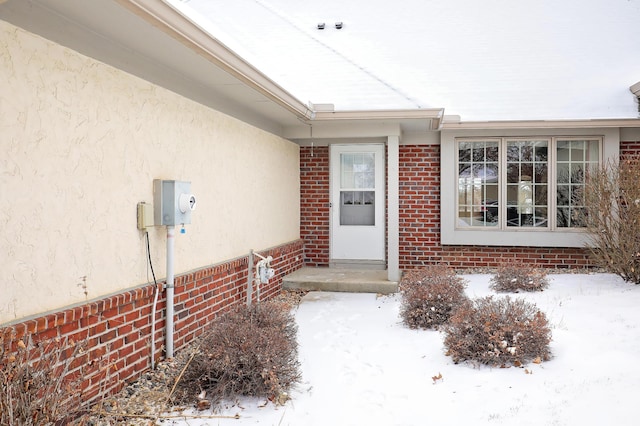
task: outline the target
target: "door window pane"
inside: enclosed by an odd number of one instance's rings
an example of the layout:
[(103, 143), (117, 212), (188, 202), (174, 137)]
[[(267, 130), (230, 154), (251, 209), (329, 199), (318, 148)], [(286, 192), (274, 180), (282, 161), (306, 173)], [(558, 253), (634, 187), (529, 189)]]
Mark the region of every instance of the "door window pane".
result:
[(359, 226), (375, 226), (375, 153), (342, 153), (340, 156), (341, 189), (340, 194), (340, 225)]
[(375, 226), (375, 191), (340, 191), (340, 197), (341, 201), (340, 206), (340, 225), (363, 226)]
[(375, 189), (375, 153), (348, 153), (346, 154), (341, 154), (341, 188), (346, 189)]

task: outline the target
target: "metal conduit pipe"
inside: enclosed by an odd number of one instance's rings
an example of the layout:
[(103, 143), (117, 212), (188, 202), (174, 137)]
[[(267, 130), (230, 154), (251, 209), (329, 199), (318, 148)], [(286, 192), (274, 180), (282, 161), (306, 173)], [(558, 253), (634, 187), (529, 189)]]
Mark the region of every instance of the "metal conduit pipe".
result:
[(166, 327), (165, 335), (166, 339), (165, 350), (167, 359), (173, 358), (174, 352), (174, 253), (175, 231), (175, 227), (171, 225), (167, 225), (167, 240), (166, 261), (167, 265), (166, 290), (166, 317), (165, 321)]
[(254, 257), (253, 255), (254, 253), (252, 248), (249, 253), (248, 260), (248, 264), (247, 287), (247, 300), (246, 302), (247, 306), (251, 306), (252, 301), (253, 287), (253, 271)]

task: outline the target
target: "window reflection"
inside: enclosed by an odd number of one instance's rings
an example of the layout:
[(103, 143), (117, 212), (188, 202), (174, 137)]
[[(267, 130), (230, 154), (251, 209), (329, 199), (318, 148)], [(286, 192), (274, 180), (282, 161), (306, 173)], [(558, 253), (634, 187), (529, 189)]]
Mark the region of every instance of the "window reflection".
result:
[(499, 173), (498, 161), (499, 157), (498, 141), (475, 141), (473, 142), (463, 142), (459, 143), (458, 192), (458, 220), (459, 226), (498, 226), (499, 210), (498, 185)]
[(599, 140), (557, 140), (557, 187), (556, 202), (557, 206), (556, 221), (558, 227), (583, 227), (582, 213), (584, 209), (583, 195), (586, 183), (585, 175), (591, 167), (597, 167), (599, 163)]

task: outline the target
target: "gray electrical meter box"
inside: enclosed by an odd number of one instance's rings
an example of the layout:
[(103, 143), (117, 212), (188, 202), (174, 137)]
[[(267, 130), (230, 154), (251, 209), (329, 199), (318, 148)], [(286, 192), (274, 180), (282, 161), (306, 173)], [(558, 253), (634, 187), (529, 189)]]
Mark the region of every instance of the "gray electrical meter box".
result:
[(157, 226), (173, 226), (191, 223), (191, 212), (196, 208), (196, 200), (194, 195), (190, 191), (190, 182), (170, 180), (166, 180), (154, 179), (153, 184), (154, 208), (154, 224)]

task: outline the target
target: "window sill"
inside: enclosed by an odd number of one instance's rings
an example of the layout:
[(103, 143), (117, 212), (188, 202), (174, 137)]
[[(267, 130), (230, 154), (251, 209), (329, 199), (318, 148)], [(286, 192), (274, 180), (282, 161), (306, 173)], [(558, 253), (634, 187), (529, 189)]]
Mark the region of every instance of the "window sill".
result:
[(443, 228), (441, 230), (441, 243), (444, 245), (478, 245), (501, 246), (523, 246), (546, 247), (585, 247), (588, 240), (588, 234), (582, 230), (551, 231), (535, 227), (504, 230), (470, 228), (468, 229), (460, 228), (452, 230)]

